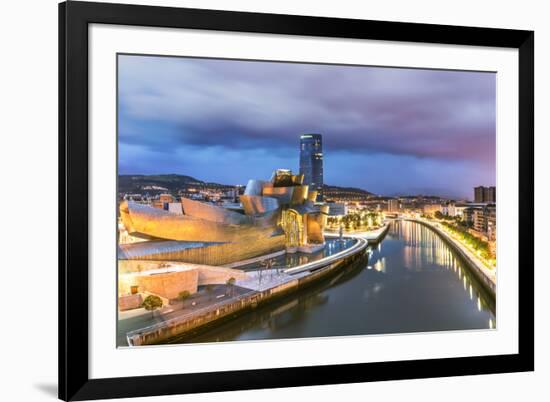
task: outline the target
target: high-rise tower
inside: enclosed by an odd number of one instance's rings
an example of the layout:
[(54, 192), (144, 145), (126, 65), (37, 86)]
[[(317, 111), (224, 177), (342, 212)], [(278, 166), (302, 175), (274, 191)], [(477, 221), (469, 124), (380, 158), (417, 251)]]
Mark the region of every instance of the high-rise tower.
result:
[(474, 187), (474, 202), (479, 203), (496, 203), (496, 186), (487, 187), (481, 186), (477, 186), (479, 187)]
[(323, 159), (322, 138), (322, 134), (305, 134), (300, 136), (300, 174), (304, 174), (304, 179), (303, 183), (309, 185), (311, 191), (317, 191), (317, 201), (323, 201)]
[(478, 187), (474, 187), (474, 202), (477, 203), (483, 203), (484, 197), (484, 187), (482, 186), (476, 186)]

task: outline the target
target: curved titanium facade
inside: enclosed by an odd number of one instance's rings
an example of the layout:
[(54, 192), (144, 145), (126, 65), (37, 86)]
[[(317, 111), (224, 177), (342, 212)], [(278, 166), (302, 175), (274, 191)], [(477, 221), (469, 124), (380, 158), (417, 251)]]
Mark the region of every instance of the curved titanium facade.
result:
[(240, 200), (245, 214), (209, 203), (201, 202), (185, 198), (181, 199), (183, 214), (177, 214), (150, 206), (131, 202), (122, 202), (120, 206), (121, 221), (130, 235), (146, 235), (162, 241), (127, 244), (120, 244), (119, 251), (119, 259), (168, 260), (175, 260), (214, 265), (225, 264), (285, 249), (292, 249), (310, 244), (317, 245), (324, 245), (323, 229), (325, 225), (329, 206), (314, 204), (315, 190), (310, 193), (308, 184), (302, 184), (303, 175), (293, 175), (291, 171), (286, 169), (280, 169), (274, 172), (271, 181), (250, 180)]
[(279, 202), (276, 198), (270, 197), (266, 197), (255, 195), (241, 195), (240, 200), (246, 215), (256, 215), (265, 213), (277, 210), (280, 206)]
[(259, 207), (257, 212), (250, 214), (246, 211), (246, 206), (242, 203), (246, 213), (244, 214), (218, 206), (181, 197), (181, 201), (184, 214), (193, 217), (229, 225), (245, 225), (260, 226), (273, 225), (275, 221), (272, 214), (266, 214), (269, 212), (275, 211), (278, 207), (276, 200), (265, 199), (260, 202), (263, 207)]
[(270, 236), (276, 231), (277, 211), (273, 211), (257, 218), (245, 216), (242, 223), (221, 223), (217, 221), (224, 212), (228, 212), (226, 221), (231, 222), (234, 218), (235, 212), (220, 208), (219, 215), (214, 214), (212, 220), (204, 219), (212, 210), (208, 204), (203, 204), (206, 208), (199, 214), (203, 218), (187, 215), (177, 215), (152, 207), (131, 202), (123, 202), (120, 207), (121, 220), (130, 234), (134, 233), (143, 234), (161, 239), (200, 242), (240, 242), (247, 238), (253, 239), (259, 236)]
[(261, 196), (264, 194), (262, 194), (264, 187), (273, 185), (269, 182), (268, 182), (261, 180), (250, 179), (247, 184), (244, 194), (249, 195)]

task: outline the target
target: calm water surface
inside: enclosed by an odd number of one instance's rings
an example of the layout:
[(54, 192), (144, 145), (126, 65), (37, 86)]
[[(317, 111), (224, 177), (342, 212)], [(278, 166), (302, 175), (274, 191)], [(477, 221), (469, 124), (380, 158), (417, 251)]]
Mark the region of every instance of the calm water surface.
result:
[[(327, 238), (323, 249), (314, 253), (301, 253), (303, 252), (289, 253), (269, 259), (273, 262), (272, 268), (280, 267), (289, 268), (305, 264), (311, 262), (313, 262), (340, 252), (350, 247), (357, 242), (357, 240), (348, 238), (341, 239), (335, 238)], [(240, 266), (239, 269), (247, 271), (259, 269), (262, 266), (261, 261), (243, 266)]]
[(494, 305), (473, 276), (442, 240), (431, 230), (417, 223), (400, 221), (392, 223), (384, 240), (377, 246), (370, 249), (362, 259), (344, 268), (336, 274), (306, 289), (278, 301), (245, 314), (204, 332), (173, 340), (177, 343), (290, 338), (451, 330), (484, 329), (495, 327)]

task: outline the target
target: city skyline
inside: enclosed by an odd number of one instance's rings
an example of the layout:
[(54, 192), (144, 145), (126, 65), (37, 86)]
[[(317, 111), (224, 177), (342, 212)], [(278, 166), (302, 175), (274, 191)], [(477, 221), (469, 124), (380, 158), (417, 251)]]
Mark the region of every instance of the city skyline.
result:
[(495, 186), (495, 76), (491, 73), (421, 70), (390, 68), (159, 57), (119, 56), (119, 174), (183, 174), (207, 181), (228, 184), (245, 183), (244, 173), (254, 171), (260, 178), (276, 168), (299, 169), (299, 136), (305, 133), (323, 133), (325, 184), (361, 188), (374, 193), (386, 195), (409, 194), (431, 194), (459, 198), (472, 198), (472, 188), (481, 185)]

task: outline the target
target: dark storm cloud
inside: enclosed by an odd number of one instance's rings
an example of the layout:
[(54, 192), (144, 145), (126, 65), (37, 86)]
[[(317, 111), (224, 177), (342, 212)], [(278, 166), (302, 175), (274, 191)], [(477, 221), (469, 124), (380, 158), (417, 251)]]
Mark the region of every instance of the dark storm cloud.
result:
[(222, 147), (225, 151), (269, 150), (282, 156), (297, 149), (298, 134), (319, 131), (323, 136), (326, 153), (355, 155), (378, 154), (430, 159), (483, 166), (494, 176), (495, 148), (495, 74), (485, 73), (326, 65), (129, 56), (120, 56), (119, 63), (120, 142), (128, 146), (140, 147), (144, 153), (172, 153), (193, 147)]

